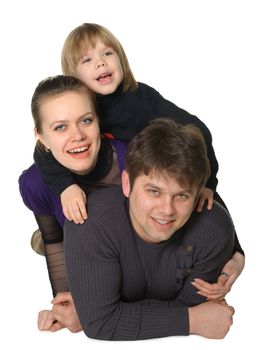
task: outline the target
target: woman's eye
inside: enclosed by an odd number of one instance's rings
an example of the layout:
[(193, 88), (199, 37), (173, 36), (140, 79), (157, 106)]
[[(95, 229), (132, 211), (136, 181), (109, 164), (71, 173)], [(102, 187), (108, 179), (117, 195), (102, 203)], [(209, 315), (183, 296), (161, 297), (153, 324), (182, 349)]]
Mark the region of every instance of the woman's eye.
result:
[(57, 131), (63, 131), (64, 130), (66, 126), (64, 125), (59, 125), (55, 127), (54, 130)]
[(86, 118), (82, 120), (82, 124), (87, 125), (91, 124), (93, 121), (93, 119), (91, 118)]

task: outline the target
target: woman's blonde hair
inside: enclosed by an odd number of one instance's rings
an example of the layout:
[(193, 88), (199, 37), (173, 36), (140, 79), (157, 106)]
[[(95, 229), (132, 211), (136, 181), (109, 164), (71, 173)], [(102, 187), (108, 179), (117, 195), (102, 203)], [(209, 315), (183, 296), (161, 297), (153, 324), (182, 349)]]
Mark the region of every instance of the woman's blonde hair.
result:
[(76, 66), (81, 57), (85, 55), (88, 48), (89, 47), (95, 48), (96, 40), (99, 39), (107, 46), (111, 47), (117, 54), (120, 60), (123, 72), (123, 92), (135, 90), (138, 86), (138, 85), (134, 77), (124, 50), (121, 44), (109, 30), (102, 26), (92, 23), (84, 23), (72, 30), (66, 39), (63, 48), (61, 58), (61, 63), (63, 74), (75, 76), (76, 74)]

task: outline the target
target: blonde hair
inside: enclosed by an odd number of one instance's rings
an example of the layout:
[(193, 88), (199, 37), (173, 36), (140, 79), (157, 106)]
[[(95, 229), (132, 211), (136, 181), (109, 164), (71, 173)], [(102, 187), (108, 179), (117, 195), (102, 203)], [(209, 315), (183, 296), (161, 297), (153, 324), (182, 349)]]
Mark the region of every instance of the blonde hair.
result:
[(138, 84), (134, 77), (124, 50), (120, 42), (116, 38), (109, 30), (104, 27), (97, 24), (91, 23), (84, 23), (72, 30), (66, 39), (62, 50), (61, 61), (61, 65), (63, 74), (75, 76), (77, 63), (83, 55), (85, 55), (87, 48), (91, 46), (95, 48), (96, 40), (99, 39), (107, 46), (111, 47), (117, 54), (120, 60), (123, 72), (123, 92), (130, 91), (137, 89)]

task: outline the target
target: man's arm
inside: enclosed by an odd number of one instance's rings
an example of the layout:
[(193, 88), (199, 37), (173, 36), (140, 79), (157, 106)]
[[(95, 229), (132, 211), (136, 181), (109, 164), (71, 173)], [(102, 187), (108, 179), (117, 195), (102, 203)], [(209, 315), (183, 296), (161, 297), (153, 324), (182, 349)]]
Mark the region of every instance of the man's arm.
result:
[(187, 231), (193, 232), (193, 237), (190, 242), (191, 243), (195, 239), (196, 243), (194, 247), (193, 258), (193, 267), (191, 272), (186, 279), (183, 287), (179, 293), (175, 303), (178, 305), (186, 305), (190, 306), (199, 304), (207, 300), (205, 297), (199, 293), (195, 287), (194, 280), (199, 278), (209, 283), (215, 283), (218, 279), (223, 267), (231, 257), (233, 252), (234, 240), (235, 233), (233, 223), (228, 213), (216, 202), (211, 212), (204, 208), (204, 212), (199, 214), (195, 213), (190, 226), (188, 226)]
[[(189, 310), (187, 306), (174, 302), (148, 299), (131, 302), (124, 302), (121, 297), (122, 279), (122, 272), (119, 257), (116, 247), (105, 233), (105, 229), (99, 225), (93, 225), (92, 220), (88, 220), (81, 226), (67, 222), (65, 226), (65, 254), (67, 274), (70, 289), (72, 293), (75, 305), (83, 330), (88, 337), (105, 340), (130, 340), (154, 338), (176, 335), (187, 335), (192, 332), (203, 335), (200, 330), (195, 328), (195, 324), (199, 323), (202, 318), (202, 314), (206, 309), (209, 320), (212, 324), (212, 331), (202, 328), (209, 337), (218, 338), (226, 334), (220, 335), (217, 320), (222, 319), (223, 327), (228, 332), (232, 315), (225, 316), (228, 308), (219, 307), (206, 303), (192, 313), (192, 329), (190, 329)], [(197, 295), (192, 285), (194, 295), (202, 301), (202, 297)], [(57, 311), (61, 310), (58, 306)]]
[(116, 248), (105, 234), (104, 227), (93, 225), (92, 219), (87, 221), (82, 225), (75, 225), (70, 222), (66, 222), (64, 230), (65, 260), (67, 275), (69, 286), (82, 328), (88, 337), (105, 340), (128, 340), (145, 339), (177, 335), (189, 335), (188, 307), (184, 306), (177, 307), (166, 302), (156, 304), (141, 300), (133, 302), (124, 302), (121, 297), (120, 292), (122, 284), (122, 274), (119, 257)]

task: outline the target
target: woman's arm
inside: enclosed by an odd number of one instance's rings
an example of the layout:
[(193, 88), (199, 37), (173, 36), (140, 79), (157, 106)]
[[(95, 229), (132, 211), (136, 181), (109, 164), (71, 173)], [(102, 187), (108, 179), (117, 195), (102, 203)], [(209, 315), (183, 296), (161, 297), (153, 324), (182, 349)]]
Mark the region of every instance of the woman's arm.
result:
[(59, 224), (54, 216), (46, 216), (34, 214), (42, 235), (44, 246), (45, 254), (49, 276), (50, 281), (54, 297), (59, 292), (65, 292), (69, 290), (67, 281), (66, 277), (64, 260), (63, 237), (63, 229)]
[(222, 300), (231, 289), (231, 288), (241, 273), (244, 267), (245, 261), (245, 257), (240, 252), (235, 252), (229, 261), (225, 264), (219, 277), (217, 283), (211, 284), (199, 278), (194, 280), (193, 284), (198, 290), (198, 294), (199, 294), (205, 297), (209, 300)]

